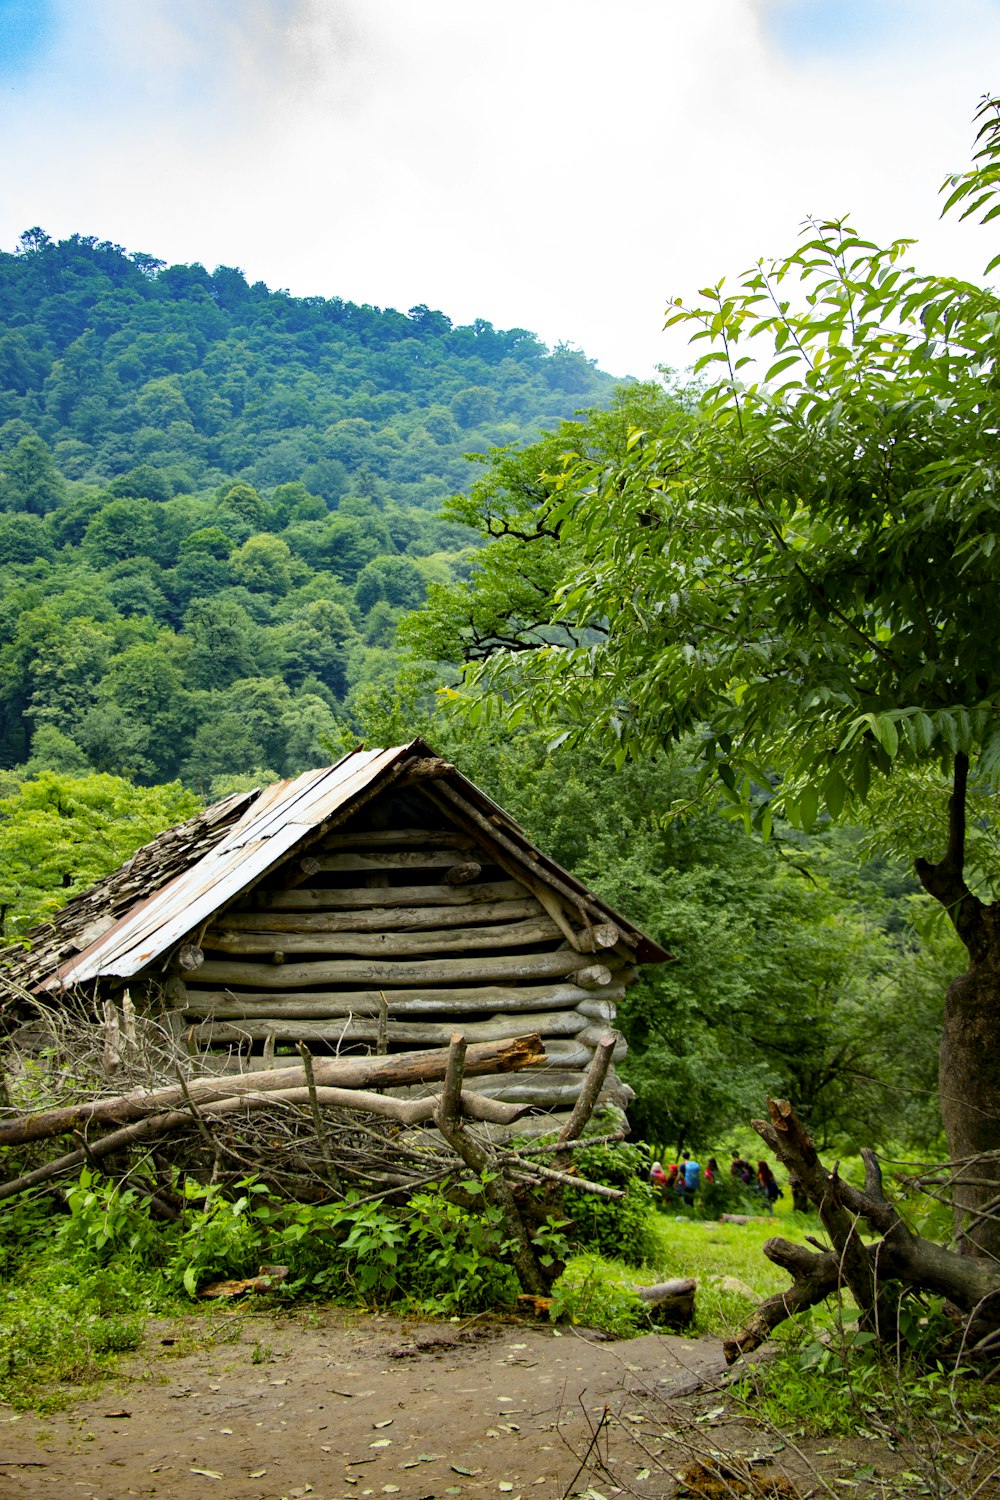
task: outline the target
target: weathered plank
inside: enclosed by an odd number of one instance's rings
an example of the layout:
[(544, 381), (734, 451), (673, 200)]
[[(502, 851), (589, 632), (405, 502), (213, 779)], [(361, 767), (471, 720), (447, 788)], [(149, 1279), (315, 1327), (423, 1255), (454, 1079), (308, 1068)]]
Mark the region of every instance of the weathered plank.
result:
[(523, 900), (531, 894), (519, 880), (507, 880), (460, 886), (452, 886), (445, 883), (421, 885), (371, 888), (333, 889), (299, 887), (290, 891), (273, 891), (259, 890), (252, 898), (247, 909), (290, 910), (310, 911), (335, 909), (343, 911), (376, 907), (447, 905), (471, 905), (507, 900)]
[[(467, 1041), (500, 1041), (533, 1032), (544, 1037), (573, 1037), (587, 1027), (587, 1019), (573, 1009), (550, 1012), (531, 1012), (515, 1015), (495, 1015), (488, 1020), (471, 1022), (454, 1020), (411, 1022), (389, 1021), (387, 1038), (389, 1051), (398, 1051), (402, 1045), (447, 1046), (458, 1026)], [(309, 1020), (273, 1016), (244, 1022), (207, 1020), (192, 1026), (192, 1039), (196, 1044), (210, 1046), (260, 1040), (270, 1035), (277, 1041), (329, 1041), (347, 1044), (356, 1042), (375, 1043), (378, 1038), (378, 1019)]]
[(450, 868), (460, 862), (454, 851), (446, 849), (415, 849), (407, 850), (326, 853), (316, 856), (319, 870), (328, 873), (371, 871), (390, 873), (395, 870)]
[[(264, 932), (312, 933), (404, 931), (463, 926), (468, 923), (513, 922), (537, 916), (543, 911), (540, 903), (534, 896), (521, 900), (511, 900), (477, 905), (471, 914), (465, 906), (385, 907), (348, 912), (326, 911), (255, 911), (233, 910), (226, 913), (220, 924), (225, 929)], [(212, 947), (210, 928), (206, 937), (206, 945)]]
[(462, 953), (552, 942), (561, 938), (560, 929), (550, 918), (543, 916), (511, 924), (460, 927), (453, 929), (403, 932), (275, 933), (222, 928), (209, 929), (203, 941), (205, 949), (240, 956), (262, 955), (269, 956), (279, 950), (286, 955), (307, 954), (352, 955), (393, 958), (407, 958), (428, 954), (454, 952)]
[(418, 847), (467, 851), (475, 846), (475, 839), (456, 830), (436, 830), (417, 828), (406, 829), (348, 830), (336, 831), (326, 836), (317, 847), (323, 851)]
[(373, 986), (420, 986), (476, 982), (532, 980), (567, 976), (586, 969), (595, 984), (608, 985), (612, 977), (610, 969), (602, 969), (603, 979), (586, 962), (586, 957), (570, 950), (550, 953), (470, 956), (459, 958), (411, 959), (393, 962), (365, 959), (321, 960), (276, 966), (244, 960), (206, 960), (197, 973), (201, 981), (210, 984), (256, 986), (267, 990), (342, 984)]
[(385, 993), (392, 1017), (440, 1017), (500, 1011), (519, 1014), (538, 1008), (577, 1008), (588, 1020), (611, 1021), (614, 1002), (624, 997), (624, 985), (616, 981), (603, 990), (599, 1001), (593, 993), (567, 982), (536, 986), (507, 987), (486, 985), (466, 988), (427, 989), (418, 995), (409, 990), (313, 991), (302, 993), (237, 993), (226, 990), (203, 990), (189, 985), (185, 998), (174, 997), (186, 1017), (254, 1020), (275, 1016), (285, 1019), (322, 1019), (351, 1016), (378, 1016), (380, 994)]

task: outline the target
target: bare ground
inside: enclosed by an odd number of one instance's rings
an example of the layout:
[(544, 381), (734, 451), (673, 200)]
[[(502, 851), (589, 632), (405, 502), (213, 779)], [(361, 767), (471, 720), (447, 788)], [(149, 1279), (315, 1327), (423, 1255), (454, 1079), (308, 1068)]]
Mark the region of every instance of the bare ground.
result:
[[(736, 1415), (719, 1388), (726, 1371), (719, 1342), (652, 1334), (627, 1342), (603, 1342), (578, 1329), (486, 1321), (438, 1325), (324, 1310), (289, 1316), (236, 1312), (151, 1324), (143, 1349), (119, 1378), (55, 1416), (20, 1415), (0, 1407), (0, 1496), (118, 1500), (131, 1495), (176, 1500), (268, 1500), (397, 1495), (403, 1500), (503, 1496), (557, 1500), (573, 1494), (722, 1497), (895, 1496), (947, 1493), (930, 1487), (934, 1464), (876, 1441), (791, 1441)], [(980, 1500), (998, 1493), (988, 1476)]]

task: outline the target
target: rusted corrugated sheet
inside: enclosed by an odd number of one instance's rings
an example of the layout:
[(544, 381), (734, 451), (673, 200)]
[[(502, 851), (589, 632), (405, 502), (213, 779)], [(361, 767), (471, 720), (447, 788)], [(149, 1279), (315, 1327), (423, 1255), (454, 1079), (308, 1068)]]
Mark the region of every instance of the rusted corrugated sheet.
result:
[(75, 958), (64, 963), (37, 987), (43, 991), (54, 991), (104, 976), (133, 977), (156, 960), (256, 881), (310, 833), (411, 751), (408, 745), (387, 750), (354, 751), (331, 768), (310, 772), (265, 788), (241, 818), (209, 853), (138, 905)]

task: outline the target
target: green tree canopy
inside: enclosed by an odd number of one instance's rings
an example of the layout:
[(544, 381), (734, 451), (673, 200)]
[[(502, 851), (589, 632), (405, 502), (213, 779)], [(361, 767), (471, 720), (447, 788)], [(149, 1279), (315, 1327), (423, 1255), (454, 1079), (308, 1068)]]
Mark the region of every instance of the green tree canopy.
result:
[(193, 815), (200, 805), (192, 793), (175, 784), (140, 789), (117, 777), (92, 774), (83, 776), (44, 771), (35, 779), (27, 781), (12, 795), (0, 800), (0, 910), (4, 915), (2, 934), (9, 940), (56, 911), (61, 905), (118, 867), (140, 847), (166, 828)]
[[(1000, 655), (987, 619), (1000, 580), (995, 463), (999, 410), (1000, 296), (987, 286), (919, 273), (908, 264), (908, 241), (880, 248), (842, 221), (815, 221), (795, 252), (704, 291), (697, 306), (673, 305), (667, 321), (690, 329), (706, 386), (695, 405), (677, 404), (657, 426), (632, 430), (625, 454), (570, 455), (554, 473), (542, 515), (565, 551), (560, 577), (549, 595), (550, 621), (577, 638), (492, 651), (470, 677), (506, 715), (531, 715), (573, 738), (613, 745), (619, 763), (700, 732), (706, 766), (725, 796), (767, 831), (776, 810), (807, 830), (824, 806), (833, 817), (868, 800), (874, 781), (933, 764), (952, 780), (949, 822), (916, 865), (925, 887), (945, 907), (969, 954), (970, 970), (951, 986), (942, 1049), (942, 1108), (954, 1156), (1000, 1148), (1000, 907), (966, 882), (968, 776), (991, 794), (1000, 776)], [(988, 222), (1000, 208), (1000, 103), (984, 102), (976, 167), (953, 182), (949, 203)], [(1000, 1224), (972, 1223), (974, 1242), (1000, 1252)]]

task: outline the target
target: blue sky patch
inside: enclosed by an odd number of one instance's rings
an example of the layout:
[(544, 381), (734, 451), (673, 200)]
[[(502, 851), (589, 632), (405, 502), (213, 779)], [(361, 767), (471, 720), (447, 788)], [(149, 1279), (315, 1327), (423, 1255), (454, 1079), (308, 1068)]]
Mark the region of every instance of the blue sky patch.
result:
[(838, 56), (865, 52), (879, 47), (890, 35), (909, 29), (907, 15), (913, 21), (913, 5), (906, 0), (769, 0), (764, 11), (764, 29), (789, 55)]
[(0, 0), (0, 77), (9, 78), (21, 76), (29, 72), (45, 55), (54, 27), (55, 7), (51, 0)]

